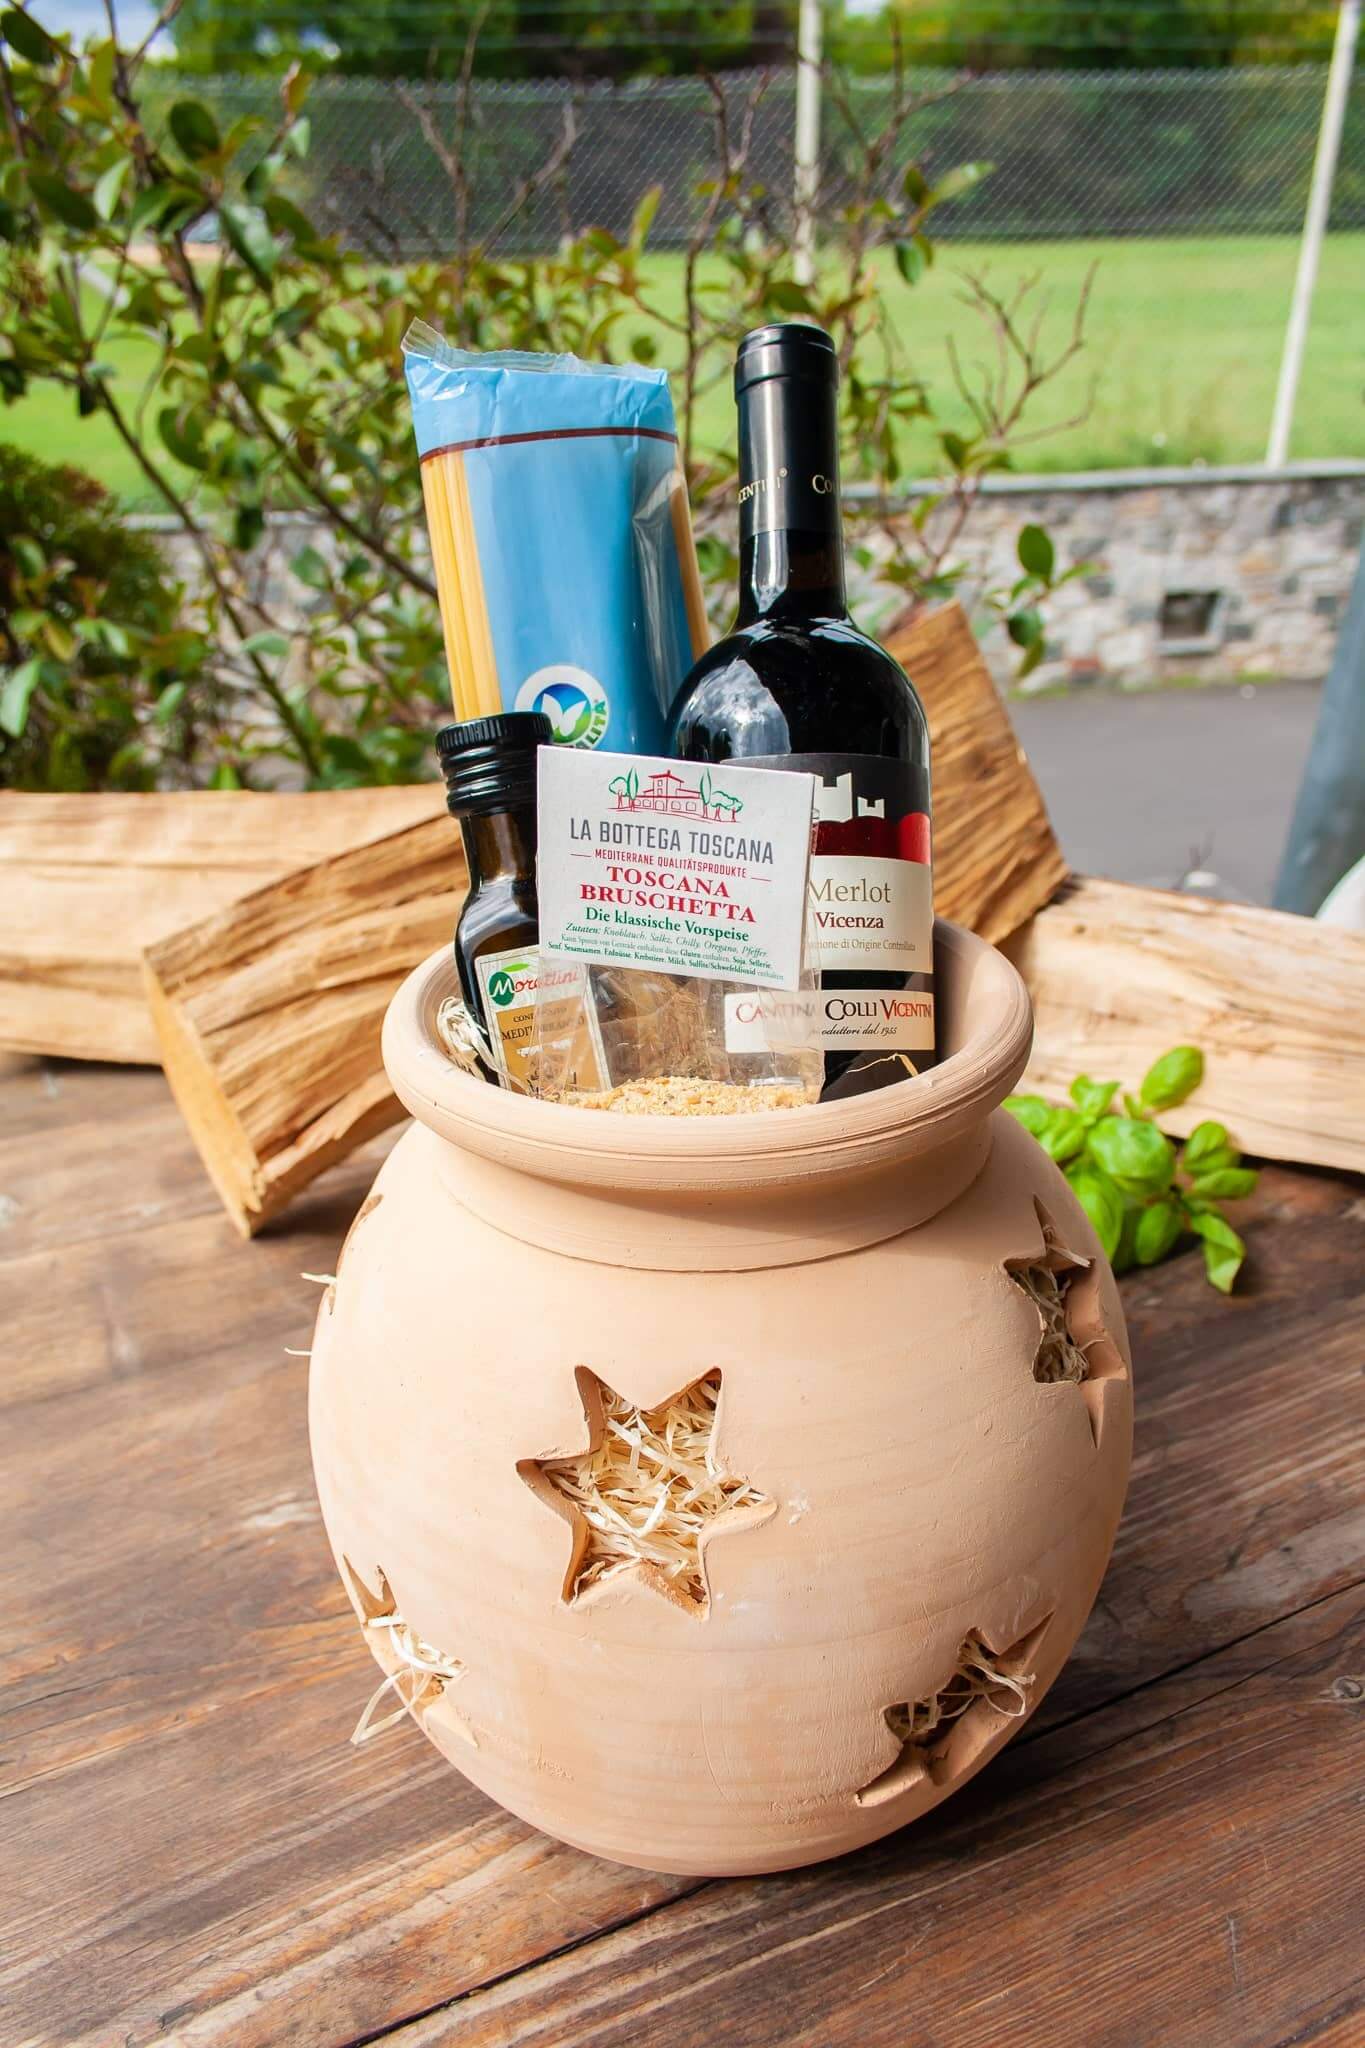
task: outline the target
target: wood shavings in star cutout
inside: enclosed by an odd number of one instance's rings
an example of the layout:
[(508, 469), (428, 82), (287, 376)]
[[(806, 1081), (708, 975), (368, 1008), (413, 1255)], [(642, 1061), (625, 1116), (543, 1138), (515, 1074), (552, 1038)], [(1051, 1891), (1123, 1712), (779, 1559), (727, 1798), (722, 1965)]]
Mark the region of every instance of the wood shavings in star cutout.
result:
[[(447, 1689), (466, 1675), (466, 1666), (423, 1639), (402, 1616), (383, 1570), (377, 1570), (378, 1592), (372, 1592), (348, 1560), (344, 1560), (346, 1576), (360, 1611), (365, 1638), (387, 1674), (371, 1696), (352, 1735), (351, 1744), (360, 1747), (410, 1715), (421, 1725), (423, 1716)], [(472, 1728), (452, 1710), (449, 1720), (472, 1746), (478, 1747)], [(390, 1693), (399, 1704), (380, 1720), (374, 1719), (377, 1709)]]
[(899, 1703), (884, 1710), (888, 1728), (904, 1744), (926, 1745), (942, 1725), (961, 1717), (979, 1699), (987, 1700), (995, 1710), (1009, 1718), (1020, 1718), (1027, 1711), (1029, 1690), (1034, 1682), (1033, 1674), (1012, 1672), (1008, 1667), (1010, 1652), (998, 1658), (974, 1631), (960, 1644), (955, 1667), (947, 1682), (927, 1700)]
[(942, 1785), (955, 1775), (952, 1747), (956, 1726), (975, 1710), (1001, 1720), (1021, 1720), (1030, 1710), (1040, 1648), (1051, 1619), (1050, 1614), (1001, 1652), (994, 1651), (979, 1631), (970, 1631), (959, 1646), (952, 1671), (933, 1693), (922, 1699), (895, 1703), (883, 1710), (886, 1726), (902, 1746), (898, 1759), (856, 1795), (859, 1804), (877, 1804), (909, 1788), (927, 1775)]
[(572, 1525), (574, 1542), (562, 1596), (567, 1603), (627, 1573), (695, 1616), (705, 1616), (710, 1605), (701, 1540), (755, 1526), (775, 1512), (777, 1504), (744, 1476), (726, 1471), (716, 1449), (715, 1432), (721, 1373), (707, 1372), (654, 1410), (638, 1407), (583, 1367), (577, 1374), (589, 1439), (586, 1451), (575, 1455), (522, 1461), (517, 1469), (534, 1491)]
[(1043, 1238), (1042, 1252), (1025, 1258), (1005, 1261), (1005, 1271), (1037, 1309), (1043, 1329), (1032, 1367), (1034, 1380), (1044, 1384), (1081, 1383), (1089, 1377), (1090, 1367), (1086, 1351), (1073, 1337), (1067, 1311), (1067, 1297), (1073, 1276), (1091, 1271), (1091, 1260), (1064, 1247), (1052, 1222), (1040, 1205), (1036, 1205)]

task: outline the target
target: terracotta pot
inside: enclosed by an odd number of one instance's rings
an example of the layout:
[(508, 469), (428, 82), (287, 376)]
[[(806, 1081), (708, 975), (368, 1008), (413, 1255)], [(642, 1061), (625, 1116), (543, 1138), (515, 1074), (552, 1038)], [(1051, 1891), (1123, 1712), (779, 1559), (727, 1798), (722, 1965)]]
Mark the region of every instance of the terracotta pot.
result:
[[(998, 1105), (1024, 1067), (1032, 1023), (1019, 976), (993, 948), (940, 921), (936, 936), (948, 1057), (933, 1073), (854, 1100), (744, 1119), (626, 1118), (528, 1101), (464, 1076), (439, 1051), (433, 1014), (455, 981), (448, 954), (427, 961), (393, 998), (383, 1048), (394, 1087), (418, 1121), (392, 1151), (354, 1225), (313, 1341), (310, 1421), (319, 1494), (338, 1564), (382, 1668), (398, 1668), (392, 1610), (437, 1653), (447, 1676), (405, 1681), (427, 1735), (483, 1791), (540, 1828), (606, 1858), (672, 1871), (723, 1874), (775, 1870), (838, 1854), (913, 1820), (965, 1782), (1035, 1707), (1072, 1649), (1100, 1583), (1120, 1512), (1130, 1457), (1131, 1391), (1124, 1325), (1111, 1272), (1059, 1169)], [(582, 1589), (585, 1528), (555, 1484), (556, 1463), (586, 1452), (611, 1393), (649, 1410), (719, 1372), (713, 1460), (761, 1496), (717, 1515), (700, 1537), (693, 1598), (633, 1565)], [(1044, 1318), (1013, 1272), (1041, 1261), (1065, 1269), (1067, 1322), (1089, 1365), (1081, 1384), (1035, 1378)], [(940, 1696), (970, 1639), (1015, 1677), (920, 1738), (902, 1710)]]

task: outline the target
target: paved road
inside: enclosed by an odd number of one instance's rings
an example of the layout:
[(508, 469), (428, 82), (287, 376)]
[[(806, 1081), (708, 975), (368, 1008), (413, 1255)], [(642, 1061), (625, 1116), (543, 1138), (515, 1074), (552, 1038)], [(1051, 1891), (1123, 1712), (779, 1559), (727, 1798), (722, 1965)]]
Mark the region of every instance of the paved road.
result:
[(1076, 870), (1159, 887), (1185, 886), (1230, 899), (1269, 903), (1315, 719), (1320, 690), (1314, 685), (1278, 684), (1129, 694), (1090, 690), (1056, 698), (1011, 702), (1015, 727), (1035, 769), (1066, 856)]

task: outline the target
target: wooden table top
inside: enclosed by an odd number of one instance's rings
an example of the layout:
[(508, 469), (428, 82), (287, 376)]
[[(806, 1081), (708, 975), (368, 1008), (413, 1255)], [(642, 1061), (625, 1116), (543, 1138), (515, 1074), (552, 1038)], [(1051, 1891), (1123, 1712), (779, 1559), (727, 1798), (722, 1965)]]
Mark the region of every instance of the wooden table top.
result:
[(7, 1354), (1, 1392), (0, 2041), (6, 2043), (434, 2044), (715, 2048), (717, 2043), (1131, 2048), (1365, 2043), (1365, 1534), (1363, 1527), (1365, 1201), (1360, 1185), (1325, 1174), (1267, 1169), (1247, 1225), (1255, 1264), (1233, 1301), (1215, 1295), (1192, 1255), (1124, 1282), (1139, 1400), (1130, 1500), (1099, 1603), (1072, 1661), (1028, 1728), (962, 1793), (912, 1829), (841, 1862), (777, 1878), (711, 1883), (630, 1872), (561, 1848), (488, 1804), (406, 1724), (359, 1751), (347, 1739), (376, 1675), (333, 1569), (313, 1496), (305, 1429), (305, 1358), (317, 1293), (300, 1273), (326, 1271), (388, 1139), (332, 1174), (267, 1237), (244, 1245), (224, 1220), (158, 1073), (12, 1059), (0, 1064), (0, 1267)]

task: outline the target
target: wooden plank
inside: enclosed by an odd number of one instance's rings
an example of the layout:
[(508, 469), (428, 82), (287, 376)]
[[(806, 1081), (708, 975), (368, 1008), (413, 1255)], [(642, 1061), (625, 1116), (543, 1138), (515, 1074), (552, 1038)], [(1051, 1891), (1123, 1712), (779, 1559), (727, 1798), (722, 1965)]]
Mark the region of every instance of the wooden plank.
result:
[(1270, 1167), (1239, 1220), (1249, 1244), (1248, 1266), (1230, 1300), (1211, 1289), (1195, 1251), (1125, 1280), (1121, 1291), (1135, 1363), (1136, 1423), (1133, 1478), (1108, 1573), (1079, 1646), (1039, 1714), (1043, 1725), (1069, 1718), (1352, 1583), (1365, 1566), (1365, 1497), (1359, 1482), (1360, 1443), (1365, 1442), (1365, 1379), (1360, 1372), (1360, 1332), (1365, 1314), (1365, 1203), (1352, 1183)]
[(329, 1185), (325, 1199), (301, 1202), (289, 1233), (263, 1241), (249, 1268), (235, 1264), (240, 1240), (206, 1188), (207, 1213), (188, 1213), (180, 1202), (116, 1240), (96, 1235), (0, 1262), (0, 1284), (8, 1304), (6, 1369), (0, 1381), (0, 1410), (109, 1380), (182, 1370), (189, 1361), (227, 1371), (250, 1334), (223, 1316), (223, 1273), (249, 1292), (252, 1314), (270, 1330), (293, 1329), (311, 1294), (302, 1270), (327, 1272), (336, 1246), (376, 1170), (386, 1141), (359, 1152)]
[(1190, 1102), (1162, 1116), (1163, 1124), (1182, 1134), (1206, 1117), (1224, 1122), (1245, 1150), (1259, 1156), (1363, 1171), (1365, 1162), (1365, 938), (1288, 914), (1087, 878), (1073, 883), (1005, 947), (1029, 985), (1036, 1011), (1035, 1049), (1023, 1086), (1063, 1096), (1072, 1077), (1081, 1070), (1135, 1086), (1150, 1062), (1175, 1042), (1200, 1045), (1207, 1058), (1206, 1080)]
[[(0, 1593), (7, 1645), (0, 1699), (4, 1720), (1, 1998), (5, 2039), (23, 2043), (217, 2041), (239, 2048), (351, 2041), (414, 2011), (414, 1999), (444, 1998), (672, 1895), (678, 1883), (610, 1867), (556, 1846), (488, 1805), (410, 1727), (360, 1751), (347, 1738), (376, 1680), (320, 1529), (305, 1453), (305, 1362), (282, 1355), (282, 1344), (306, 1345), (317, 1291), (300, 1282), (287, 1313), (274, 1290), (252, 1287), (262, 1250), (233, 1240), (199, 1274), (224, 1313), (224, 1334), (206, 1356), (9, 1411), (0, 1449)], [(335, 1258), (336, 1244), (290, 1238), (301, 1264)]]
[(95, 1116), (108, 1128), (126, 1112), (136, 1113), (147, 1101), (148, 1071), (137, 1066), (65, 1061), (48, 1055), (0, 1052), (0, 1099), (4, 1106), (3, 1137), (12, 1140), (38, 1131), (54, 1131)]
[(888, 637), (887, 648), (907, 670), (924, 703), (930, 726), (934, 787), (934, 887), (937, 912), (998, 943), (1053, 896), (1068, 872), (1038, 787), (962, 607), (954, 603), (918, 617)]
[(1358, 1589), (1264, 1631), (1250, 1660), (1241, 1646), (1202, 1667), (1199, 1702), (1149, 1695), (1144, 1728), (1114, 1741), (1101, 1713), (1063, 1742), (1013, 1746), (977, 1788), (905, 1835), (835, 1866), (786, 1878), (715, 1886), (387, 2036), (397, 2048), (504, 2047), (713, 2048), (717, 2041), (761, 2040), (767, 2048), (861, 2048), (869, 2042), (991, 2048), (1002, 2039), (1117, 2048), (1276, 2048), (1335, 2027), (1365, 2037), (1359, 1861), (1365, 1846), (1356, 1755), (1364, 1707), (1341, 1680), (1365, 1659), (1365, 1598)]
[[(0, 1294), (19, 1309), (13, 1348), (54, 1360), (0, 1432), (0, 1592), (9, 1649), (0, 1686), (6, 1828), (0, 1997), (13, 2038), (32, 2042), (341, 2043), (364, 2038), (687, 1892), (685, 1883), (613, 1869), (555, 1847), (486, 1804), (408, 1728), (358, 1753), (345, 1740), (375, 1677), (339, 1588), (314, 1509), (305, 1436), (303, 1361), (316, 1291), (290, 1273), (330, 1270), (366, 1171), (358, 1157), (297, 1205), (278, 1234), (247, 1246), (213, 1216), (183, 1216), (177, 1203), (138, 1218), (192, 1156), (177, 1124), (152, 1147), (126, 1142), (137, 1116), (147, 1125), (165, 1084), (147, 1074), (138, 1106), (97, 1133), (127, 1183), (100, 1237), (75, 1234), (54, 1188), (20, 1258), (0, 1266)], [(1244, 1641), (1210, 1682), (1190, 1669), (1208, 1651), (1348, 1582), (1344, 1511), (1357, 1489), (1358, 1331), (1365, 1215), (1356, 1189), (1332, 1179), (1271, 1170), (1249, 1227), (1252, 1291), (1227, 1303), (1206, 1286), (1197, 1259), (1180, 1259), (1124, 1284), (1139, 1360), (1139, 1457), (1130, 1510), (1102, 1609), (1055, 1694), (1050, 1756), (1070, 1765), (1106, 1740), (1072, 1718), (1126, 1690), (1120, 1734), (1145, 1727), (1156, 1680), (1173, 1671), (1182, 1707), (1259, 1668)], [(818, 1886), (833, 1914), (865, 1859), (770, 1885), (777, 1901), (795, 1884)], [(945, 1835), (947, 1864), (987, 1890), (992, 1821), (977, 1847)], [(1007, 1750), (981, 1788), (945, 1808), (945, 1824), (996, 1813), (989, 1788), (1023, 1751)], [(1053, 1830), (1041, 1877), (1070, 1909), (1066, 1825)], [(940, 1841), (920, 1828), (877, 1853), (899, 1870)], [(1017, 1968), (1018, 1921), (993, 1935), (991, 1968)], [(90, 1368), (77, 1391), (63, 1393), (57, 1338)], [(1009, 1826), (1041, 1827), (1035, 1787)], [(110, 1311), (97, 1283), (126, 1260)], [(46, 1128), (28, 1134), (31, 1161), (54, 1145)], [(1232, 1784), (1218, 1825), (1241, 1824)], [(1185, 1860), (1205, 1872), (1208, 1848), (1194, 1843)]]
[(434, 784), (414, 787), (316, 793), (179, 792), (164, 794), (0, 794), (0, 1047), (99, 1060), (153, 1063), (159, 1058), (141, 984), (142, 948), (276, 877), (437, 813), (442, 794)]
[(446, 814), (298, 871), (148, 949), (145, 959), (147, 994), (168, 1080), (209, 1174), (237, 1228), (249, 1235), (279, 1212), (318, 1174), (404, 1114), (383, 1071), (379, 1038), (387, 1002), (411, 967), (452, 937), (468, 881), (458, 828)]

